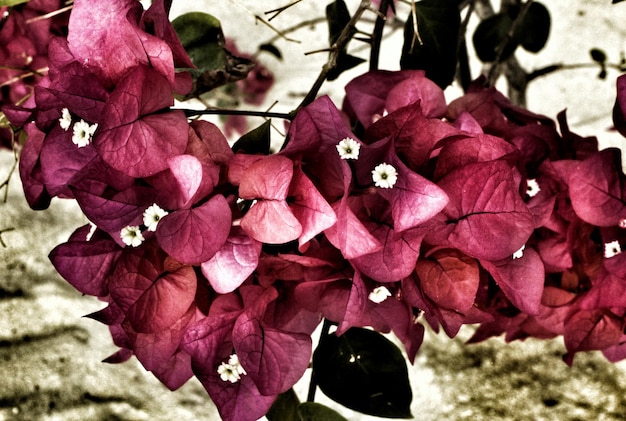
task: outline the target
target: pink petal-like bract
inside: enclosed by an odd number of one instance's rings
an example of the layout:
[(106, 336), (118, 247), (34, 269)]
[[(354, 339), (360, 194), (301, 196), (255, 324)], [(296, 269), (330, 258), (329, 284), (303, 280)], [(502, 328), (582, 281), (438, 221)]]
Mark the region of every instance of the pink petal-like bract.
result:
[[(141, 64), (146, 65), (150, 64), (159, 70), (173, 85), (174, 79), (174, 64), (171, 50), (167, 43), (139, 29), (138, 23), (144, 9), (138, 2), (131, 0), (112, 0), (105, 3), (96, 3), (86, 0), (77, 0), (74, 5), (69, 23), (68, 41), (70, 50), (79, 62), (84, 62), (89, 68), (105, 85), (110, 86), (115, 84), (131, 69)], [(98, 19), (93, 18), (98, 15)]]
[(293, 173), (293, 162), (289, 159), (280, 155), (272, 155), (255, 162), (244, 172), (239, 189), (239, 196), (244, 199), (259, 199), (282, 200), (286, 199)]
[(423, 259), (419, 260), (416, 266), (416, 273), (419, 279), (422, 290), (432, 301), (441, 307), (461, 312), (467, 311), (474, 303), (480, 280), (480, 274), (477, 262), (455, 249), (443, 249), (436, 252)]
[(233, 345), (241, 363), (250, 377), (263, 395), (277, 395), (290, 389), (303, 375), (309, 363), (312, 351), (311, 338), (308, 334), (286, 332), (263, 325), (257, 320), (244, 313), (237, 319), (233, 331)]
[(194, 208), (178, 210), (167, 215), (160, 220), (156, 232), (157, 240), (164, 251), (177, 260), (183, 263), (196, 265), (207, 261), (222, 247), (229, 235), (232, 218), (231, 211), (227, 201), (222, 195), (216, 195), (203, 204)]
[(438, 185), (448, 194), (450, 201), (444, 210), (435, 218), (434, 229), (429, 231), (426, 241), (433, 239), (437, 243), (443, 243), (457, 248), (469, 256), (476, 258), (495, 261), (504, 259), (509, 257), (524, 245), (534, 230), (534, 222), (531, 214), (520, 196), (512, 168), (503, 160), (469, 164), (452, 171), (439, 181)]
[(108, 286), (105, 280), (121, 255), (122, 250), (116, 243), (110, 240), (101, 240), (99, 241), (74, 241), (61, 244), (54, 248), (49, 256), (53, 265), (60, 275), (79, 291), (84, 294), (102, 297), (108, 295)]
[(188, 133), (187, 119), (182, 111), (163, 111), (173, 104), (174, 97), (170, 85), (163, 76), (151, 68), (140, 66), (127, 74), (108, 98), (104, 111), (105, 118), (95, 135), (93, 143), (102, 158), (112, 167), (133, 177), (146, 177), (168, 168), (168, 159), (184, 153), (187, 145)]
[(152, 241), (139, 249), (128, 252), (121, 257), (113, 272), (109, 277), (109, 292), (115, 302), (126, 314), (127, 319), (135, 332), (142, 333), (152, 333), (162, 331), (171, 327), (176, 323), (187, 313), (195, 298), (197, 279), (192, 267), (178, 264), (168, 268), (165, 265), (166, 255), (154, 245)]
[(221, 294), (225, 294), (233, 291), (241, 285), (246, 279), (257, 267), (261, 250), (262, 244), (249, 236), (239, 227), (232, 227), (230, 235), (219, 251), (209, 260), (201, 264), (201, 270), (215, 291)]
[(622, 171), (620, 150), (616, 148), (607, 148), (595, 154), (578, 164), (569, 178), (569, 190), (572, 206), (577, 215), (586, 222), (597, 226), (606, 227), (616, 225), (626, 218), (626, 178)]
[(532, 315), (538, 314), (544, 287), (545, 275), (545, 270), (541, 259), (536, 251), (532, 248), (526, 247), (523, 251), (523, 255), (515, 259), (511, 258), (496, 262), (488, 262), (481, 259), (481, 264), (490, 272), (496, 282), (509, 300), (518, 308), (527, 314)]
[(290, 208), (296, 218), (302, 227), (302, 232), (298, 240), (301, 247), (317, 235), (336, 223), (336, 216), (333, 209), (319, 192), (309, 178), (305, 175), (300, 167), (295, 167), (294, 174), (289, 194), (293, 199), (290, 204)]

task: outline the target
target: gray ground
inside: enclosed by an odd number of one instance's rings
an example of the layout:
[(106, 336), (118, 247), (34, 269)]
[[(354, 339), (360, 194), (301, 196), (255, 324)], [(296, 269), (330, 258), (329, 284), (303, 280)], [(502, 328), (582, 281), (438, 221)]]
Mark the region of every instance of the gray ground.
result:
[[(54, 246), (65, 240), (72, 230), (85, 222), (76, 207), (66, 201), (56, 201), (48, 212), (32, 212), (22, 198), (18, 176), (13, 176), (6, 204), (0, 201), (0, 231), (14, 228), (1, 234), (6, 247), (0, 246), (0, 420), (66, 421), (101, 420), (213, 421), (220, 419), (202, 387), (193, 380), (174, 393), (165, 389), (134, 360), (120, 365), (110, 365), (99, 362), (116, 351), (105, 326), (82, 316), (102, 308), (102, 303), (91, 297), (83, 297), (57, 275), (46, 257)], [(429, 333), (410, 372), (414, 395), (412, 412), (416, 420), (626, 420), (626, 363), (610, 364), (600, 354), (579, 354), (572, 369), (560, 361), (564, 349), (560, 340), (518, 342), (506, 345), (498, 338), (471, 347), (462, 344), (471, 332), (466, 330), (455, 340)], [(614, 62), (626, 39), (623, 27), (626, 4), (611, 7), (608, 0), (567, 1), (545, 0), (544, 4), (564, 18), (556, 22), (546, 53), (535, 61), (523, 56), (522, 61), (532, 69), (555, 61), (574, 62), (587, 60), (586, 51), (593, 46), (605, 48)], [(582, 133), (599, 135), (604, 144), (621, 145), (622, 139), (607, 131), (614, 93), (614, 73), (609, 73), (608, 81), (594, 81), (595, 68), (539, 80), (529, 91), (529, 107), (553, 117), (566, 105), (574, 127)], [(297, 34), (304, 44), (282, 44), (283, 52), (301, 55), (289, 66), (269, 60), (267, 64), (276, 72), (278, 81), (283, 81), (268, 100), (281, 99), (279, 106), (288, 111), (299, 93), (308, 89), (320, 66), (320, 56), (303, 59), (301, 52), (316, 49), (316, 39), (308, 29)], [(251, 37), (236, 30), (238, 24), (228, 21), (230, 2), (222, 1), (216, 7), (226, 33), (237, 38), (243, 51)], [(9, 172), (14, 158), (8, 151), (0, 151), (0, 183)], [(320, 5), (315, 2), (302, 2), (303, 16), (319, 16)], [(343, 81), (328, 85), (324, 93), (339, 95)], [(350, 420), (378, 419), (339, 409)], [(295, 387), (301, 398), (305, 397), (308, 375)], [(296, 18), (291, 15), (275, 20), (276, 26), (285, 27)], [(247, 14), (237, 12), (237, 22), (241, 25)], [(269, 30), (260, 37), (264, 40), (273, 34)], [(190, 8), (191, 2), (173, 3)], [(261, 4), (246, 0), (250, 7)], [(256, 13), (271, 7), (259, 6)], [(571, 35), (570, 41), (559, 34)], [(319, 400), (325, 402), (323, 395), (318, 393)], [(272, 1), (279, 6), (287, 2)]]

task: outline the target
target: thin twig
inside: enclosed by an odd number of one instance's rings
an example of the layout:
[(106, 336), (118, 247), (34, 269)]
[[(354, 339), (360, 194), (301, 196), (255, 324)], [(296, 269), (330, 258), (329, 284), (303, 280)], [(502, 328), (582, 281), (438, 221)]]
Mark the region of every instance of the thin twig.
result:
[[(311, 377), (307, 397), (307, 402), (314, 402), (317, 386), (317, 381), (315, 377), (315, 368), (314, 366), (311, 373)], [(324, 319), (322, 328), (320, 334), (320, 338), (318, 346), (322, 344), (326, 339), (329, 334), (332, 323), (326, 319)]]
[(371, 37), (370, 65), (369, 66), (370, 71), (375, 70), (378, 68), (380, 54), (380, 50), (382, 41), (382, 37), (384, 26), (386, 22), (386, 16), (388, 12), (389, 4), (389, 0), (382, 0), (379, 7), (378, 13), (373, 31)]
[(423, 41), (419, 32), (417, 12), (415, 1), (416, 0), (412, 0), (411, 5), (411, 13), (413, 29), (414, 33), (412, 39), (410, 49), (409, 51), (412, 53), (414, 49), (416, 39), (420, 45), (423, 45)]
[(267, 21), (271, 21), (281, 13), (289, 8), (302, 1), (303, 0), (295, 0), (290, 3), (284, 6), (268, 11), (267, 10), (264, 14), (268, 15), (273, 13), (273, 15), (267, 19), (269, 20)]
[(300, 43), (300, 41), (298, 40), (287, 37), (284, 32), (273, 26), (270, 22), (266, 21), (263, 17), (255, 13), (242, 4), (234, 0), (229, 0), (233, 3), (244, 10), (249, 14), (254, 17), (255, 23), (260, 22), (262, 23), (278, 34), (282, 38), (288, 41), (296, 43)]
[(73, 4), (68, 6), (67, 6), (51, 12), (46, 14), (34, 17), (29, 19), (25, 21), (26, 24), (30, 24), (38, 21), (46, 19), (51, 18), (58, 15), (70, 10), (73, 8)]
[(331, 47), (331, 49), (328, 60), (323, 66), (314, 84), (298, 107), (294, 110), (294, 114), (300, 109), (311, 103), (316, 97), (323, 84), (326, 80), (328, 73), (336, 67), (339, 55), (350, 40), (351, 40), (355, 33), (355, 28), (356, 24), (366, 10), (371, 10), (371, 0), (362, 0), (357, 10)]
[(226, 109), (211, 108), (203, 110), (179, 109), (183, 111), (187, 117), (190, 117), (202, 115), (233, 115), (246, 116), (270, 118), (279, 118), (289, 120), (293, 120), (293, 115), (290, 113), (284, 113), (265, 111), (248, 110)]
[(488, 86), (494, 86), (499, 74), (499, 66), (502, 60), (502, 55), (506, 47), (512, 39), (519, 26), (520, 26), (525, 17), (528, 10), (533, 1), (534, 0), (528, 0), (522, 5), (519, 13), (505, 37), (496, 48), (496, 57), (487, 77), (487, 82)]
[(6, 248), (7, 246), (2, 237), (2, 234), (6, 232), (13, 231), (16, 229), (12, 227), (8, 228), (5, 229), (1, 230), (0, 231), (0, 243), (2, 246), (2, 247)]
[(48, 67), (44, 67), (39, 69), (38, 69), (24, 73), (7, 80), (1, 84), (0, 83), (0, 87), (2, 87), (7, 86), (26, 78), (37, 75), (38, 76), (44, 76), (42, 75), (50, 69)]

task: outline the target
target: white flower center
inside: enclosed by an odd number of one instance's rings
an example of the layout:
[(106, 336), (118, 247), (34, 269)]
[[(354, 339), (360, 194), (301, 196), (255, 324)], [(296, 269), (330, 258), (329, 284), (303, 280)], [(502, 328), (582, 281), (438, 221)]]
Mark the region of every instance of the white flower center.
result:
[(120, 235), (123, 243), (129, 246), (136, 247), (140, 246), (143, 242), (144, 238), (138, 226), (127, 226), (121, 230)]
[(80, 121), (74, 124), (73, 129), (73, 134), (72, 139), (73, 143), (80, 147), (84, 147), (88, 145), (91, 141), (91, 139), (96, 130), (98, 126), (97, 124), (90, 125), (90, 124), (81, 119)]
[(62, 116), (59, 118), (59, 122), (60, 126), (63, 130), (67, 131), (71, 125), (72, 121), (72, 118), (70, 113), (68, 109), (63, 107), (62, 112)]
[(621, 219), (618, 224), (620, 228), (626, 229), (626, 217), (625, 219)]
[(513, 253), (512, 258), (514, 259), (518, 259), (522, 257), (523, 257), (525, 246), (526, 245), (522, 245), (522, 247), (515, 252)]
[(396, 184), (397, 180), (397, 171), (393, 166), (386, 163), (382, 163), (378, 165), (372, 171), (372, 178), (374, 182), (376, 187), (385, 188), (392, 188)]
[(604, 244), (604, 257), (606, 258), (610, 258), (620, 254), (622, 252), (621, 247), (618, 241), (616, 240), (611, 242)]
[(537, 195), (540, 191), (541, 190), (538, 183), (535, 179), (528, 179), (527, 182), (526, 192), (527, 196), (532, 198), (533, 197)]
[(371, 291), (368, 297), (369, 300), (373, 302), (378, 304), (383, 302), (384, 301), (393, 294), (384, 286), (378, 286)]
[(358, 159), (360, 149), (360, 145), (354, 138), (346, 137), (337, 144), (336, 147), (339, 154), (342, 159), (354, 159), (354, 160)]
[(232, 383), (235, 383), (240, 380), (242, 375), (246, 375), (247, 374), (245, 370), (241, 365), (236, 354), (232, 354), (229, 358), (228, 363), (222, 362), (217, 370), (218, 374), (219, 374), (222, 381), (228, 381)]
[(143, 221), (148, 230), (153, 232), (156, 231), (157, 226), (159, 222), (164, 216), (168, 215), (168, 212), (159, 207), (157, 204), (153, 204), (144, 211), (143, 216)]

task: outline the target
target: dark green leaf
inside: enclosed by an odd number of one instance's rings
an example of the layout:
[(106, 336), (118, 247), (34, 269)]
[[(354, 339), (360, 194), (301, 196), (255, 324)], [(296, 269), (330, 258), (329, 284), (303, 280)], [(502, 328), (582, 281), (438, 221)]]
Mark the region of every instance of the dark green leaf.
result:
[(244, 79), (254, 66), (254, 62), (248, 59), (235, 56), (225, 48), (225, 40), (219, 20), (211, 15), (201, 12), (191, 12), (177, 17), (172, 24), (183, 46), (198, 69), (190, 71), (195, 80), (195, 86), (189, 97), (197, 96), (229, 83)]
[(590, 50), (590, 55), (593, 60), (598, 63), (601, 64), (605, 63), (607, 59), (607, 57), (606, 53), (602, 50), (597, 48), (594, 48)]
[(266, 43), (259, 45), (259, 50), (267, 52), (271, 54), (277, 58), (277, 59), (282, 60), (282, 55), (280, 51), (275, 45), (267, 43)]
[(349, 11), (344, 1), (342, 0), (336, 0), (326, 6), (326, 15), (329, 27), (329, 44), (331, 45), (336, 42), (342, 32), (351, 19)]
[(543, 4), (536, 2), (531, 3), (520, 27), (520, 33), (519, 37), (521, 46), (528, 51), (535, 53), (539, 52), (545, 45), (548, 39), (551, 25), (551, 19), (550, 14), (546, 7)]
[(348, 420), (332, 409), (318, 403), (312, 402), (303, 402), (297, 409), (297, 411), (299, 416), (298, 421), (346, 421)]
[(349, 408), (366, 414), (389, 418), (411, 418), (410, 405), (412, 396), (405, 359), (398, 347), (379, 333), (371, 330), (359, 328), (352, 328), (339, 337), (332, 333), (321, 340), (313, 355), (313, 365), (314, 375), (320, 388), (328, 397)]
[(233, 152), (243, 152), (249, 154), (258, 154), (269, 155), (270, 151), (270, 142), (271, 144), (270, 133), (271, 123), (269, 119), (260, 126), (245, 134), (236, 141), (232, 148)]
[(266, 415), (267, 421), (299, 421), (302, 419), (299, 415), (299, 408), (300, 402), (293, 388), (281, 394), (280, 394)]
[(409, 18), (405, 26), (404, 37), (404, 42), (400, 64), (402, 69), (424, 69), (427, 77), (432, 80), (443, 89), (451, 83), (456, 71), (460, 18), (457, 1), (453, 0), (424, 0), (416, 4), (416, 10), (418, 34), (414, 32), (412, 16)]
[[(326, 6), (326, 13), (329, 29), (329, 43), (331, 47), (338, 39), (345, 28), (349, 24), (351, 17), (348, 8), (343, 0), (336, 0)], [(332, 81), (338, 78), (340, 74), (360, 64), (366, 60), (347, 54), (347, 42), (338, 55), (335, 67), (330, 70), (327, 74), (327, 80)]]
[(209, 14), (201, 12), (191, 12), (182, 15), (173, 20), (172, 24), (183, 46), (189, 55), (193, 63), (201, 70), (214, 70), (223, 67), (226, 59), (226, 53), (224, 49), (225, 41), (220, 22), (217, 18)]
[(338, 55), (336, 67), (330, 70), (327, 74), (327, 80), (332, 81), (338, 78), (340, 74), (364, 62), (365, 60), (359, 57), (357, 57), (344, 53)]
[[(475, 31), (472, 39), (476, 53), (479, 59), (484, 62), (494, 62), (497, 58), (497, 50), (505, 39), (513, 23), (513, 19), (506, 13), (498, 13), (480, 22)], [(515, 39), (511, 39), (504, 48), (500, 56), (500, 60), (505, 60), (512, 55), (519, 44)]]

